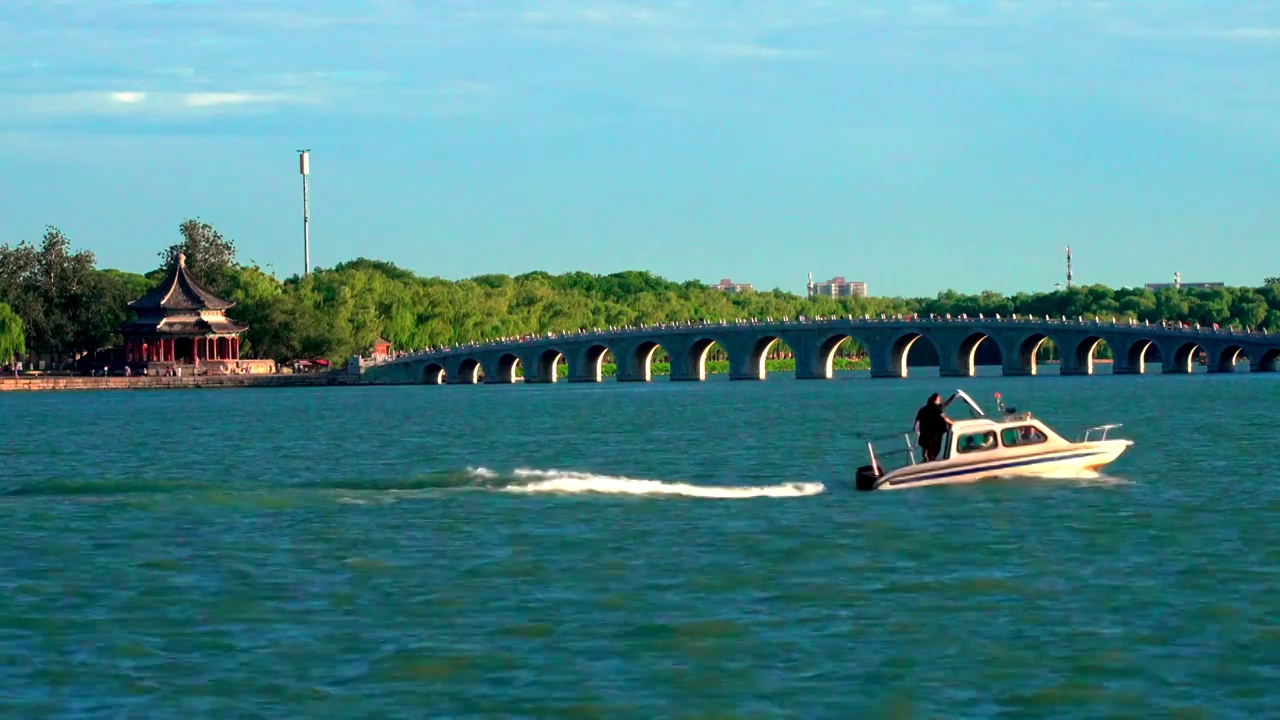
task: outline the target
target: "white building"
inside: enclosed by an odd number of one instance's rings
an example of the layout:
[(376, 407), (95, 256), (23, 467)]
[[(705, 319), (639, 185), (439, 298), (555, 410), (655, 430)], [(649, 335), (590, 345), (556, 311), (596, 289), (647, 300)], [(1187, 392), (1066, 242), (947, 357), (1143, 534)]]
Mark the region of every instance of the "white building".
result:
[(1225, 287), (1225, 283), (1219, 282), (1183, 282), (1180, 273), (1176, 272), (1174, 275), (1174, 282), (1170, 283), (1149, 283), (1144, 285), (1144, 289), (1151, 291), (1156, 291), (1169, 288), (1176, 289), (1188, 288), (1203, 289)]
[(868, 295), (866, 282), (856, 281), (848, 281), (842, 276), (833, 278), (825, 282), (814, 283), (812, 273), (809, 273), (808, 297), (852, 297), (859, 296), (864, 297)]

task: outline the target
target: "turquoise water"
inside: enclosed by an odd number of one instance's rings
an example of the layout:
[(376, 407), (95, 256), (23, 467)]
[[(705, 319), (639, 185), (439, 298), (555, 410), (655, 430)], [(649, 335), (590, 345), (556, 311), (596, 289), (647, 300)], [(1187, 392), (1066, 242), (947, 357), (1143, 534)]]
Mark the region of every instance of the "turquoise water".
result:
[(1280, 707), (1280, 472), (1276, 470), (1278, 376), (972, 378), (958, 382), (984, 403), (996, 391), (1070, 435), (1087, 425), (1121, 421), (1136, 447), (1095, 480), (1011, 480), (870, 494), (850, 491), (852, 467), (864, 461), (854, 433), (904, 430), (927, 393), (954, 388), (955, 380), (872, 381), (853, 373), (832, 381), (677, 384), (363, 388), (69, 393), (0, 396), (6, 439), (0, 457), (0, 718), (303, 718), (538, 717), (561, 718), (1267, 717)]

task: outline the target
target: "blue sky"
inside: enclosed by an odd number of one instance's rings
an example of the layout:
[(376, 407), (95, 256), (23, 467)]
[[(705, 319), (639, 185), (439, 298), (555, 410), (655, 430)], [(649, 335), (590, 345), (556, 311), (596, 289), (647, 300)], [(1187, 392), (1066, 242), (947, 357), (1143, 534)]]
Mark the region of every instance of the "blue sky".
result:
[(295, 149), (312, 148), (312, 263), (326, 267), (362, 254), (449, 279), (494, 272), (646, 269), (674, 279), (732, 280), (802, 292), (806, 273), (868, 281), (873, 294), (932, 294), (941, 289), (1048, 290), (1063, 277), (1063, 247), (1073, 245), (1077, 281), (1122, 285), (1182, 278), (1254, 285), (1280, 268), (1280, 4), (1269, 0), (919, 0), (649, 0), (1, 0), (0, 5), (0, 243), (39, 238), (45, 224), (56, 224), (107, 266), (145, 272), (189, 215), (209, 220), (237, 241), (241, 254), (286, 275), (302, 270), (300, 185)]

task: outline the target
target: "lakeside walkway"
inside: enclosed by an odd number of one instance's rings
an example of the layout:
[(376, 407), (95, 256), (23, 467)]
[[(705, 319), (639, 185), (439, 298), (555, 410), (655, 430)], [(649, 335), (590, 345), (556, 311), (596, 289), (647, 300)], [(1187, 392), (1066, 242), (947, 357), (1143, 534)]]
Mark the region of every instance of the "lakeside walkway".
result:
[(0, 392), (76, 390), (175, 389), (257, 387), (301, 387), (347, 385), (364, 385), (387, 384), (337, 372), (318, 374), (210, 375), (191, 377), (136, 376), (131, 377), (49, 376), (0, 377)]

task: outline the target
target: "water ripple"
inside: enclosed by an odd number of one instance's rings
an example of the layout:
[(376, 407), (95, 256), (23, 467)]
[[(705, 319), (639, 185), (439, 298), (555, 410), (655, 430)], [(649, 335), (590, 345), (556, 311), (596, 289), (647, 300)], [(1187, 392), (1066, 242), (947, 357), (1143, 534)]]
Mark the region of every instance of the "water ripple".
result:
[[(0, 413), (23, 429), (0, 454), (0, 686), (3, 717), (734, 717), (1266, 717), (1280, 702), (1280, 529), (1280, 478), (1272, 461), (1274, 377), (972, 379), (965, 388), (979, 398), (997, 389), (1063, 429), (1120, 421), (1138, 444), (1104, 476), (1091, 479), (1000, 481), (872, 495), (850, 491), (850, 469), (861, 461), (855, 435), (898, 429), (939, 381), (725, 384), (578, 389), (572, 386), (149, 393), (0, 397)], [(192, 427), (228, 429), (189, 440), (172, 435), (171, 417)], [(298, 429), (301, 417), (343, 418), (333, 429)], [(64, 432), (66, 417), (84, 418), (75, 433)]]

